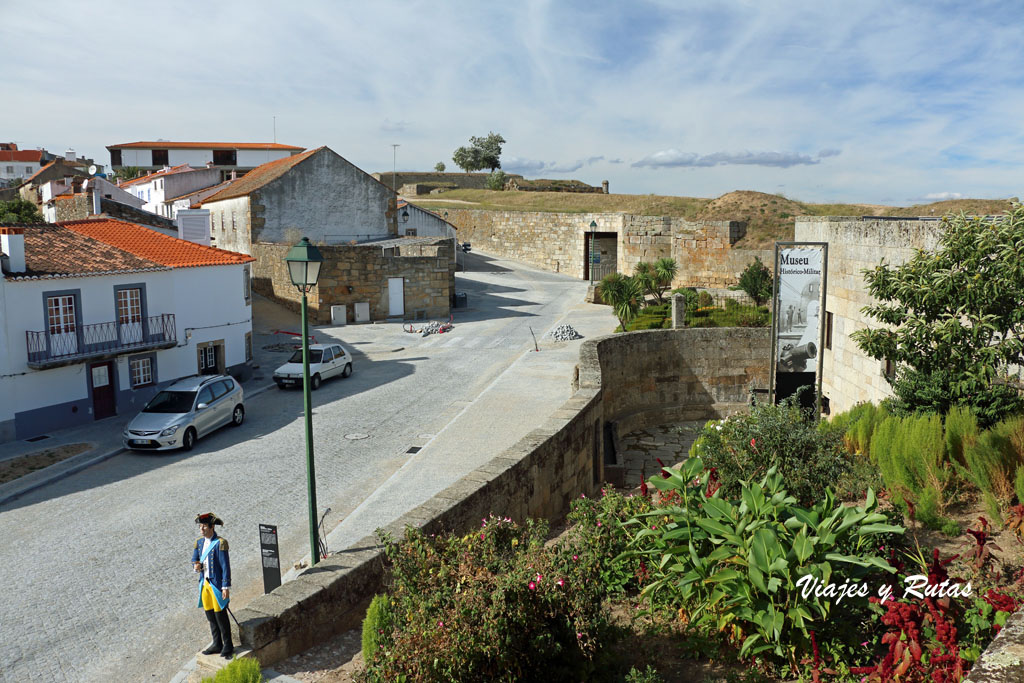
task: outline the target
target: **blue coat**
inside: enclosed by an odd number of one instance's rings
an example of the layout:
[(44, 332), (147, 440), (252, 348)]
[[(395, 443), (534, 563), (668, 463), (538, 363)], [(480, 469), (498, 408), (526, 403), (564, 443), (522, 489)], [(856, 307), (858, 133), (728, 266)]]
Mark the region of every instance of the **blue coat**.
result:
[[(228, 602), (222, 598), (221, 591), (231, 588), (231, 577), (228, 544), (227, 540), (214, 533), (211, 539), (211, 544), (216, 544), (209, 552), (210, 583), (213, 588), (218, 601), (222, 607)], [(192, 562), (200, 562), (205, 538), (201, 538), (196, 541), (192, 557)], [(203, 576), (201, 571), (199, 582), (200, 594), (202, 589)]]

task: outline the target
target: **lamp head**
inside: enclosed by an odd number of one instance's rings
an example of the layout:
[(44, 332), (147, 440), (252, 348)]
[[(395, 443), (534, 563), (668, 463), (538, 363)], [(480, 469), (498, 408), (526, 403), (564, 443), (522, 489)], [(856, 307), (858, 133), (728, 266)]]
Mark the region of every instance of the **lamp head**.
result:
[(301, 291), (308, 292), (317, 282), (323, 258), (318, 249), (310, 243), (308, 237), (303, 237), (301, 241), (290, 249), (284, 260), (288, 265), (291, 282)]

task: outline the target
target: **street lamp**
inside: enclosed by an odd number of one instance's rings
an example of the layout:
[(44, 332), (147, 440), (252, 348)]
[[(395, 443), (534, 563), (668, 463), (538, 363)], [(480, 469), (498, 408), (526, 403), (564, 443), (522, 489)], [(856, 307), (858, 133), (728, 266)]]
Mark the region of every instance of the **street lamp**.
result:
[(289, 271), (290, 279), (302, 294), (301, 311), (305, 431), (310, 540), (313, 566), (320, 561), (316, 515), (317, 514), (311, 404), (308, 331), (307, 294), (316, 285), (323, 259), (318, 249), (310, 243), (308, 238), (304, 237), (300, 242), (291, 248), (285, 258)]
[(591, 233), (590, 238), (589, 263), (588, 268), (590, 276), (590, 282), (594, 283), (594, 260), (595, 238), (597, 226), (596, 221), (592, 220), (590, 224), (590, 229)]

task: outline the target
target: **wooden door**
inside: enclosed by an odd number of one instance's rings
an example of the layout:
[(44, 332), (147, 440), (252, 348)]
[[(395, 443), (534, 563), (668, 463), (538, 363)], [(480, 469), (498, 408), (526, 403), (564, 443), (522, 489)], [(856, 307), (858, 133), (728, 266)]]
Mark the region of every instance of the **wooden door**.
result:
[(111, 361), (90, 364), (90, 382), (92, 390), (94, 419), (99, 420), (116, 414), (116, 404), (113, 371), (113, 365)]

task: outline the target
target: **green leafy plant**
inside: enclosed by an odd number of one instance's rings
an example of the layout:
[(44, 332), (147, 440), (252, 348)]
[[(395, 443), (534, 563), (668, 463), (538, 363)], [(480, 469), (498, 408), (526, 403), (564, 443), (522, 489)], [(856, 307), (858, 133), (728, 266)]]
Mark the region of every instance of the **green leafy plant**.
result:
[(446, 170), (446, 165), (442, 162), (438, 162), (434, 167), (435, 172), (442, 173)]
[(488, 189), (498, 191), (504, 190), (507, 179), (507, 174), (499, 169), (493, 171), (488, 175), (487, 184)]
[(264, 679), (259, 661), (251, 657), (235, 658), (212, 677), (204, 677), (201, 683), (263, 683)]
[(1024, 400), (1014, 388), (996, 381), (1011, 366), (1024, 365), (1024, 280), (1024, 206), (1018, 203), (1002, 216), (992, 220), (962, 215), (943, 217), (943, 233), (937, 251), (919, 253), (899, 267), (889, 267), (883, 260), (876, 268), (863, 271), (869, 292), (876, 302), (862, 311), (886, 327), (858, 330), (851, 335), (862, 351), (879, 360), (890, 359), (900, 367), (891, 383), (895, 396), (893, 405), (896, 415), (922, 411), (946, 414), (952, 406), (970, 405), (984, 427), (1023, 410)]
[(7, 201), (0, 201), (0, 223), (44, 223), (44, 218), (34, 203), (20, 198)]
[(393, 618), (390, 599), (384, 595), (376, 595), (371, 601), (362, 625), (362, 654), (365, 661), (372, 661), (380, 647), (380, 643), (390, 638), (393, 626)]
[(691, 447), (690, 455), (700, 457), (707, 466), (715, 468), (721, 479), (726, 495), (733, 496), (739, 493), (741, 482), (761, 478), (774, 465), (786, 480), (788, 491), (802, 504), (808, 505), (820, 498), (822, 482), (835, 482), (849, 470), (850, 462), (838, 432), (818, 429), (817, 421), (792, 398), (778, 405), (759, 403), (746, 415), (736, 415), (722, 421), (709, 422)]
[(761, 306), (771, 299), (773, 294), (773, 280), (771, 270), (762, 263), (759, 257), (755, 257), (754, 261), (745, 268), (739, 279), (738, 287), (754, 300), (756, 306)]
[(600, 297), (603, 302), (611, 306), (623, 330), (627, 329), (628, 324), (636, 317), (643, 304), (643, 284), (637, 279), (622, 275), (618, 273), (611, 273), (603, 278), (599, 284)]
[[(677, 607), (689, 624), (714, 632), (728, 632), (740, 649), (740, 656), (769, 656), (797, 671), (803, 654), (811, 650), (813, 629), (829, 620), (834, 598), (801, 591), (809, 582), (838, 583), (862, 580), (872, 572), (891, 573), (894, 569), (874, 552), (882, 538), (905, 531), (880, 513), (874, 491), (869, 491), (864, 506), (854, 507), (839, 505), (828, 488), (811, 507), (800, 507), (784, 486), (785, 477), (774, 466), (757, 482), (742, 482), (737, 500), (723, 497), (724, 488), (714, 488), (714, 472), (693, 456), (677, 469), (663, 470), (668, 478), (654, 477), (649, 482), (661, 491), (673, 491), (678, 504), (641, 515), (629, 523), (634, 529), (634, 553), (649, 560), (653, 579), (642, 591), (646, 599)], [(857, 633), (852, 624), (846, 625), (846, 633)]]

